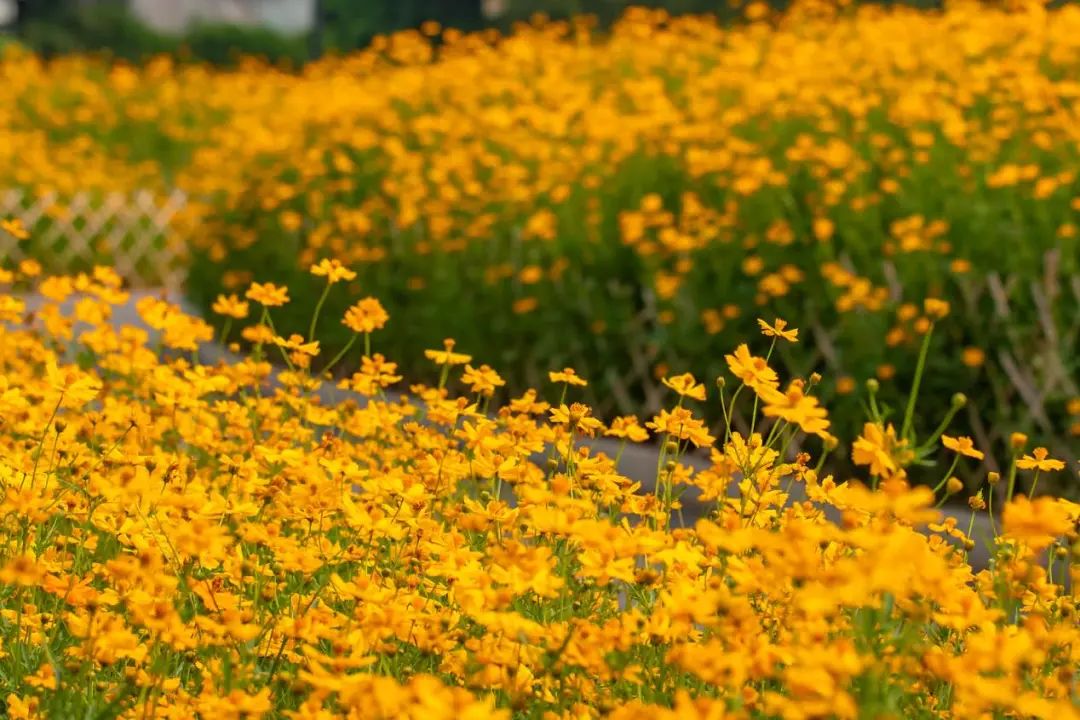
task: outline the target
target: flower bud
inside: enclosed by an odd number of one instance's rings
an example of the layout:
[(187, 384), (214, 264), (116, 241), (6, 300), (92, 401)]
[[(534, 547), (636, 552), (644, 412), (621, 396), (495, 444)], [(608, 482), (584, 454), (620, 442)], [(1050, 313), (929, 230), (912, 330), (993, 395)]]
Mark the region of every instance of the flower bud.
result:
[(809, 377), (810, 382), (814, 384), (820, 383), (822, 379), (821, 373), (813, 372)]
[(1020, 450), (1024, 448), (1028, 442), (1028, 438), (1026, 434), (1018, 432), (1013, 432), (1009, 437), (1010, 446), (1015, 450)]
[(664, 468), (667, 473), (671, 473), (675, 471), (676, 463), (672, 460), (668, 460), (665, 464)]
[(880, 389), (880, 385), (879, 381), (875, 378), (871, 378), (866, 381), (866, 387), (867, 391), (873, 394), (877, 393)]
[(946, 489), (947, 494), (952, 495), (959, 493), (964, 489), (964, 483), (958, 478), (952, 475), (947, 482)]
[(951, 405), (954, 410), (958, 410), (964, 407), (967, 403), (968, 397), (963, 393), (958, 392), (953, 395), (951, 399)]
[(991, 485), (995, 485), (999, 482), (1001, 478), (1000, 473), (994, 471), (990, 471), (987, 476), (987, 482)]
[(668, 454), (677, 454), (679, 448), (678, 443), (672, 440), (668, 440), (665, 444), (664, 450)]
[(717, 376), (715, 383), (718, 389), (723, 389), (726, 384), (726, 379), (722, 376)]

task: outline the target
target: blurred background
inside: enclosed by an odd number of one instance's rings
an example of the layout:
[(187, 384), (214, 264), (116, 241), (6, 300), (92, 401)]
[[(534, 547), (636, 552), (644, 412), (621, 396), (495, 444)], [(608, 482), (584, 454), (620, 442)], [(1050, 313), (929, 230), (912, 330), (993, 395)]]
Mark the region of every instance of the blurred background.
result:
[(735, 14), (737, 6), (718, 0), (493, 0), (0, 0), (0, 30), (45, 56), (68, 53), (103, 51), (120, 58), (136, 60), (155, 54), (168, 53), (226, 65), (242, 55), (261, 55), (275, 62), (300, 63), (328, 52), (345, 52), (368, 45), (374, 36), (414, 27), (432, 19), (445, 26), (468, 30), (492, 27), (503, 30), (540, 12), (554, 19), (590, 13), (603, 25), (614, 21), (631, 5), (663, 8), (675, 14), (694, 13)]

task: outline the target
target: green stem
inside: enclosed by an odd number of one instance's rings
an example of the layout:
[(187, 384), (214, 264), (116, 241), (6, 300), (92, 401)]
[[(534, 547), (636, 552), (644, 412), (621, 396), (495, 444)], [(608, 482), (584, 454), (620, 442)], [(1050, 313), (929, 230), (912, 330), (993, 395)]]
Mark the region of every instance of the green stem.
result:
[(309, 328), (308, 342), (312, 342), (314, 339), (317, 322), (322, 308), (330, 289), (330, 284), (327, 283), (316, 305)]
[(1036, 469), (1033, 479), (1031, 487), (1028, 494), (1029, 499), (1034, 498), (1036, 486), (1040, 475), (1040, 470)]
[(330, 371), (348, 352), (352, 347), (359, 335), (354, 334), (344, 348), (324, 367), (323, 372), (325, 373)]
[(916, 402), (927, 358), (934, 326), (932, 323), (925, 335), (921, 346), (911, 390), (906, 407), (901, 430), (901, 438), (908, 438), (913, 419)]

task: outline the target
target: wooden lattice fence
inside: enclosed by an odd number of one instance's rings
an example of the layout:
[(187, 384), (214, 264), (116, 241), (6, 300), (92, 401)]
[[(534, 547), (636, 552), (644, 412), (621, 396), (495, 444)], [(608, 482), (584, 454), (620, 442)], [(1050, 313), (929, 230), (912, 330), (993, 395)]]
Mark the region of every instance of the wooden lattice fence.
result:
[(51, 272), (73, 272), (101, 264), (111, 266), (133, 286), (154, 286), (179, 287), (184, 277), (183, 248), (173, 229), (174, 221), (188, 203), (186, 195), (177, 189), (164, 196), (147, 191), (97, 194), (82, 192), (69, 197), (62, 197), (55, 193), (34, 194), (20, 189), (0, 190), (0, 218), (19, 218), (31, 236), (21, 240), (0, 229), (0, 264), (5, 265), (27, 258), (35, 259)]

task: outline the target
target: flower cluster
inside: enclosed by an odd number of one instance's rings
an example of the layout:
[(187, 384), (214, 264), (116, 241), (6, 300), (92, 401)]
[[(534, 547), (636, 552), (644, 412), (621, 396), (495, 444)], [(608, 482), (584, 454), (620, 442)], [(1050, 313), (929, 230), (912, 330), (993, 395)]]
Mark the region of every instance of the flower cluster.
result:
[[(305, 309), (332, 283), (325, 310), (343, 316), (353, 287), (379, 298), (398, 323), (382, 342), (408, 378), (437, 379), (421, 352), (449, 334), (469, 348), (485, 348), (515, 394), (554, 368), (570, 364), (593, 381), (581, 395), (602, 418), (655, 412), (671, 371), (714, 377), (759, 316), (810, 317), (798, 344), (770, 361), (792, 376), (823, 372), (834, 432), (857, 430), (866, 396), (858, 391), (866, 377), (881, 381), (881, 401), (895, 404), (909, 384), (925, 328), (935, 319), (949, 326), (938, 338), (949, 345), (931, 356), (928, 418), (946, 413), (950, 394), (962, 390), (973, 402), (955, 421), (998, 453), (1008, 450), (1003, 428), (1021, 427), (1059, 454), (1079, 452), (1080, 420), (1073, 357), (1080, 252), (1078, 154), (1073, 130), (1080, 51), (1080, 14), (1071, 4), (950, 2), (940, 11), (802, 0), (778, 16), (753, 3), (752, 22), (728, 26), (711, 17), (672, 17), (657, 11), (635, 9), (602, 34), (583, 19), (522, 25), (510, 35), (406, 32), (380, 39), (367, 49), (290, 73), (252, 61), (228, 71), (160, 59), (137, 68), (83, 57), (45, 61), (5, 45), (0, 76), (0, 184), (66, 196), (76, 191), (142, 188), (164, 191), (165, 176), (192, 200), (176, 229), (195, 253), (190, 286), (207, 311), (220, 292), (240, 294), (254, 279), (285, 284)], [(306, 314), (280, 316), (281, 337), (298, 333), (336, 354), (360, 327), (377, 328), (380, 316), (360, 309), (344, 323), (325, 323), (309, 339)], [(328, 263), (317, 278), (305, 271), (328, 255), (349, 264), (355, 279)]]
[[(535, 390), (489, 407), (501, 377), (448, 342), (426, 354), (441, 382), (395, 394), (396, 366), (369, 346), (381, 336), (360, 322), (366, 354), (340, 389), (324, 384), (299, 359), (322, 353), (307, 337), (283, 338), (274, 323), (289, 306), (285, 288), (259, 283), (245, 293), (262, 310), (249, 327), (263, 328), (251, 355), (200, 364), (203, 323), (158, 300), (139, 306), (147, 327), (112, 326), (109, 314), (128, 298), (112, 272), (42, 280), (45, 303), (29, 317), (19, 295), (0, 295), (0, 657), (6, 717), (436, 718), (873, 717), (1078, 717), (1080, 504), (1017, 492), (1016, 474), (1061, 472), (1061, 462), (1015, 436), (1007, 483), (992, 475), (972, 498), (968, 530), (936, 512), (933, 490), (908, 485), (904, 472), (931, 446), (966, 463), (979, 453), (966, 436), (919, 435), (875, 413), (854, 445), (866, 482), (827, 475), (822, 464), (836, 441), (816, 394), (821, 377), (787, 378), (743, 347), (730, 354), (728, 379), (709, 390), (691, 375), (667, 376), (665, 409), (643, 424), (628, 416), (606, 424), (575, 398), (591, 381), (569, 368), (550, 375), (561, 402), (549, 406)], [(660, 449), (654, 480), (644, 487), (621, 473), (621, 449), (652, 437)], [(707, 404), (758, 409), (746, 428), (724, 425), (713, 436), (700, 414)], [(779, 321), (762, 327), (775, 351), (799, 336)], [(225, 323), (248, 310), (235, 296), (218, 302)], [(979, 570), (970, 562), (976, 542), (986, 541), (990, 560)], [(706, 468), (689, 461), (696, 446), (709, 448)], [(978, 515), (991, 521), (986, 539), (971, 530)], [(318, 265), (315, 272), (345, 279), (341, 269)]]

